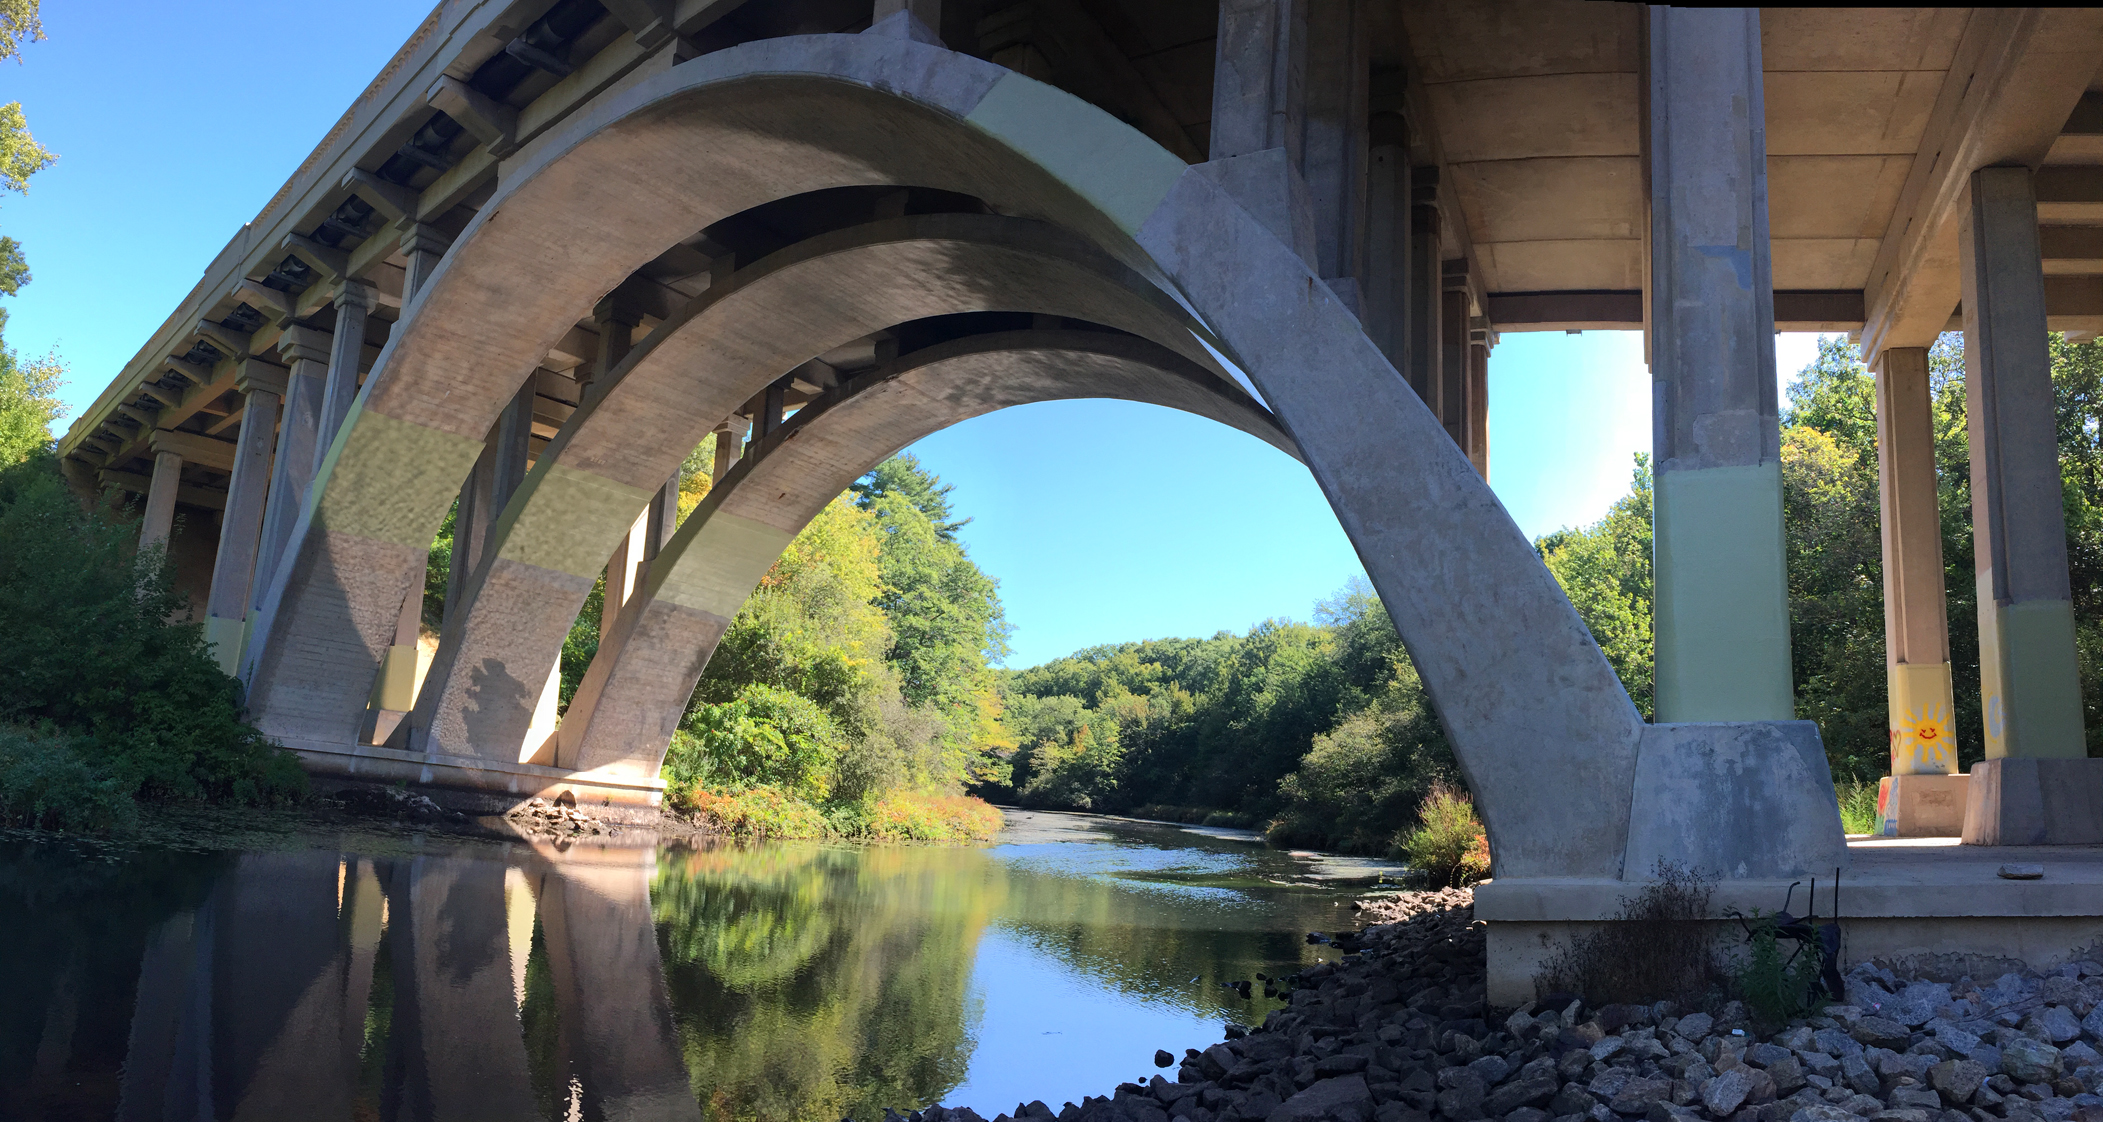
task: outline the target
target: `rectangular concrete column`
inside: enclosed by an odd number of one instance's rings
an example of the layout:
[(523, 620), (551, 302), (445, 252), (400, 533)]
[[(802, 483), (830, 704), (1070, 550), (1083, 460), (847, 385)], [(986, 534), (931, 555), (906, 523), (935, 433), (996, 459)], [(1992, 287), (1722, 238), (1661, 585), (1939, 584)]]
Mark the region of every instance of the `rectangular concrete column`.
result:
[(1470, 327), (1466, 439), (1463, 446), (1472, 464), (1486, 482), (1489, 478), (1489, 456), (1487, 375), (1491, 347), (1488, 341), (1489, 331), (1486, 327)]
[(271, 487), (249, 603), (250, 610), (259, 608), (287, 546), (313, 477), (316, 444), (326, 381), (329, 337), (310, 328), (288, 327), (278, 343), (278, 355), (286, 370), (286, 390), (273, 461)]
[(142, 550), (156, 546), (165, 547), (171, 537), (175, 503), (184, 461), (181, 455), (172, 451), (156, 451), (154, 466), (141, 524), (140, 546)]
[(1651, 362), (1654, 381), (1654, 534), (1656, 718), (1659, 722), (1785, 721), (1794, 717), (1779, 451), (1759, 14), (1755, 8), (1700, 9), (1649, 7), (1648, 174), (1651, 216)]
[(1436, 416), (1445, 417), (1442, 338), (1444, 317), (1441, 245), (1441, 219), (1437, 199), (1438, 175), (1436, 167), (1419, 167), (1411, 172), (1410, 228), (1404, 286), (1404, 353), (1400, 368), (1410, 384)]
[(335, 329), (330, 343), (326, 381), (314, 453), (313, 474), (317, 474), (356, 397), (368, 313), (377, 295), (371, 286), (355, 280), (339, 282), (335, 303)]
[(1985, 168), (1972, 174), (1970, 206), (1960, 232), (1968, 419), (1986, 753), (1988, 757), (2085, 758), (2077, 665), (2034, 188), (2027, 168)]
[(1448, 266), (1458, 265), (1462, 270), (1458, 277), (1450, 274), (1445, 275), (1440, 307), (1439, 417), (1449, 436), (1465, 451), (1468, 445), (1470, 332), (1469, 295), (1465, 288), (1465, 262), (1446, 262)]
[(1962, 831), (1967, 777), (1958, 774), (1942, 548), (1927, 352), (1924, 348), (1892, 348), (1877, 356), (1876, 399), (1891, 774), (1879, 783), (1880, 833), (1893, 836), (1952, 836)]
[(714, 428), (715, 446), (711, 472), (711, 486), (720, 484), (725, 476), (742, 456), (745, 440), (751, 426), (750, 420), (742, 416), (734, 415)]
[(1205, 172), (1315, 270), (1320, 268), (1313, 209), (1302, 167), (1307, 122), (1308, 0), (1222, 0), (1218, 15), (1211, 127)]
[(407, 225), (403, 232), (400, 247), (407, 262), (404, 283), (404, 301), (414, 297), (428, 280), (450, 245), (452, 240), (438, 228), (420, 223)]
[(281, 401), (287, 388), (284, 368), (253, 359), (245, 361), (235, 383), (245, 402), (221, 525), (205, 624), (205, 636), (223, 672), (235, 674), (245, 641), (250, 596), (271, 474), (270, 468)]
[(1362, 290), (1364, 304), (1361, 319), (1368, 336), (1398, 370), (1404, 368), (1407, 333), (1407, 271), (1410, 258), (1411, 201), (1409, 164), (1404, 123), (1399, 114), (1383, 113), (1372, 118), (1372, 141), (1368, 158), (1366, 213), (1367, 241)]
[(1365, 309), (1362, 288), (1366, 251), (1369, 142), (1369, 39), (1363, 0), (1302, 0), (1306, 10), (1305, 116), (1300, 165), (1311, 203), (1318, 272), (1338, 297), (1363, 319)]
[(506, 505), (524, 479), (529, 451), (534, 380), (529, 377), (490, 428), (483, 450), (462, 489), (454, 524), (454, 542), (444, 612), (449, 622), (477, 568), (483, 563), (490, 536)]

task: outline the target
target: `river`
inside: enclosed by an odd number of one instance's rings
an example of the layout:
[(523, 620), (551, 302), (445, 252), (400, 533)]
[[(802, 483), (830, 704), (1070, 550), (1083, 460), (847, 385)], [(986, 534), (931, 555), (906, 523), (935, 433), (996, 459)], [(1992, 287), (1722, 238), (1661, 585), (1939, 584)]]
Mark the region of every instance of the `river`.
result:
[(943, 1102), (992, 1116), (1033, 1098), (1057, 1106), (1152, 1073), (1152, 1052), (1216, 1043), (1226, 1022), (1255, 1023), (1279, 1003), (1223, 984), (1291, 972), (1336, 954), (1304, 936), (1355, 925), (1349, 902), (1395, 865), (1266, 848), (1253, 834), (1049, 812), (1012, 811), (990, 846), (852, 846), (784, 842), (704, 848), (498, 842), (402, 831), (299, 831), (239, 846), (110, 847), (17, 838), (0, 849), (0, 918), (13, 946), (0, 967), (0, 1119), (792, 1119), (833, 1122)]

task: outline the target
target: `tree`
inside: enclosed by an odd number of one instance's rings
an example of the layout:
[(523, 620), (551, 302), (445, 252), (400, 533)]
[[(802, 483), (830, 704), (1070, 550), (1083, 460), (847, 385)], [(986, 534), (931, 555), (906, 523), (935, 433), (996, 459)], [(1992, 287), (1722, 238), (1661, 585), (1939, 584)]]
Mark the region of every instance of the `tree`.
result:
[(925, 516), (940, 540), (955, 543), (957, 530), (970, 523), (971, 519), (953, 520), (948, 498), (955, 485), (942, 483), (940, 477), (926, 471), (914, 455), (908, 453), (889, 458), (850, 487), (861, 509), (874, 510), (884, 499), (896, 496), (905, 500)]
[[(36, 142), (29, 132), (20, 101), (0, 105), (0, 189), (21, 193), (26, 191), (29, 177), (46, 167), (57, 157)], [(23, 44), (44, 39), (37, 0), (0, 0), (0, 60), (21, 61), (20, 48)], [(31, 278), (25, 258), (18, 243), (11, 237), (0, 236), (0, 294), (15, 295)]]
[[(54, 351), (37, 360), (23, 361), (0, 341), (0, 467), (21, 463), (51, 447), (51, 427), (65, 411), (57, 396), (66, 368)], [(0, 308), (0, 335), (4, 335), (8, 312)]]

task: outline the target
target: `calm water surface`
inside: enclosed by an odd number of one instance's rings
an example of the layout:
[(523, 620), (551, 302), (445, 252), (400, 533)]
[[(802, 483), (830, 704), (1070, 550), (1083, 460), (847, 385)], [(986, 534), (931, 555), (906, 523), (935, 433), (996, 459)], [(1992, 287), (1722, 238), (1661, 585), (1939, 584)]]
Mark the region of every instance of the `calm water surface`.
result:
[(75, 846), (19, 842), (0, 850), (0, 920), (14, 947), (0, 966), (0, 1119), (805, 1119), (826, 1122), (943, 1102), (990, 1116), (1031, 1098), (1058, 1104), (1151, 1072), (1151, 1052), (1216, 1042), (1223, 1021), (1256, 1022), (1276, 1003), (1242, 998), (1221, 983), (1289, 972), (1334, 954), (1303, 936), (1352, 924), (1348, 902), (1393, 865), (1266, 849), (1252, 834), (1012, 810), (1004, 833), (989, 847), (839, 846), (787, 843), (705, 849), (479, 842), (447, 837), (312, 836), (236, 852), (133, 851), (114, 858)]

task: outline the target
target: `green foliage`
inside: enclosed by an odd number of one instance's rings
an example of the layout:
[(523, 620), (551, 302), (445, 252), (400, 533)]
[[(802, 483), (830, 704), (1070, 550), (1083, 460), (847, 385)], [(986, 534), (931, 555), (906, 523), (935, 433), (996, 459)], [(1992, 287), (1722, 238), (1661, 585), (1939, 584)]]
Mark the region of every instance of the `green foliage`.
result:
[[(65, 411), (57, 396), (67, 369), (55, 352), (25, 363), (7, 346), (0, 343), (0, 468), (21, 463), (51, 447), (51, 427)], [(0, 308), (0, 332), (4, 332), (8, 313)]]
[(1877, 800), (1879, 785), (1877, 780), (1857, 777), (1839, 782), (1835, 785), (1844, 832), (1851, 834), (1871, 834), (1877, 832), (1879, 821)]
[(1750, 934), (1746, 953), (1733, 972), (1734, 989), (1761, 1026), (1777, 1026), (1808, 1014), (1814, 1005), (1814, 987), (1818, 983), (1821, 960), (1816, 948), (1800, 946), (1785, 954), (1778, 939), (1776, 917), (1755, 911), (1747, 922)]
[(45, 39), (40, 21), (39, 0), (0, 0), (0, 61), (13, 60), (20, 62), (20, 48), (24, 44)]
[[(305, 777), (290, 754), (274, 747), (241, 719), (236, 682), (222, 674), (206, 651), (199, 625), (169, 623), (184, 604), (158, 551), (134, 557), (135, 526), (83, 509), (63, 485), (49, 459), (37, 458), (0, 471), (0, 616), (10, 622), (0, 633), (0, 723), (70, 738), (94, 772), (127, 796), (152, 799), (216, 798), (256, 803), (294, 797), (305, 790)], [(37, 749), (41, 764), (18, 764), (56, 782), (67, 766), (54, 752)]]
[(1637, 454), (1630, 493), (1615, 503), (1598, 523), (1582, 529), (1564, 529), (1546, 536), (1535, 544), (1550, 572), (1558, 579), (1639, 710), (1648, 719), (1653, 713), (1652, 569), (1651, 564), (1653, 500), (1649, 456)]
[(1473, 810), (1472, 801), (1463, 791), (1442, 784), (1434, 784), (1419, 807), (1419, 824), (1397, 838), (1397, 848), (1411, 866), (1424, 874), (1435, 889), (1464, 885), (1489, 874), (1489, 858), (1484, 831)]
[(0, 727), (0, 824), (77, 831), (100, 831), (132, 825), (137, 819), (136, 807), (118, 780), (97, 770), (89, 761), (95, 752), (92, 742), (58, 733), (39, 733), (22, 728)]
[(820, 801), (828, 792), (831, 766), (844, 750), (846, 737), (835, 721), (813, 701), (792, 691), (753, 683), (727, 704), (705, 706), (688, 713), (664, 765), (668, 785), (733, 792), (764, 785), (810, 801)]
[(955, 486), (942, 483), (939, 476), (926, 472), (914, 455), (904, 454), (890, 458), (849, 488), (858, 506), (866, 510), (875, 510), (888, 499), (900, 499), (923, 514), (938, 537), (945, 541), (956, 542), (955, 532), (970, 523), (971, 519), (953, 519), (949, 497)]

